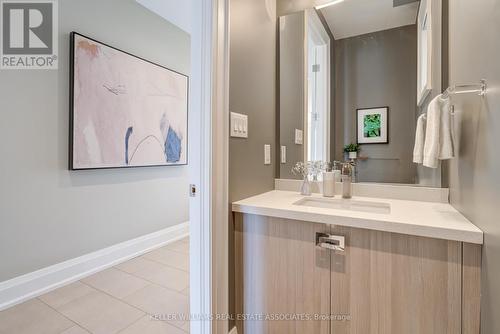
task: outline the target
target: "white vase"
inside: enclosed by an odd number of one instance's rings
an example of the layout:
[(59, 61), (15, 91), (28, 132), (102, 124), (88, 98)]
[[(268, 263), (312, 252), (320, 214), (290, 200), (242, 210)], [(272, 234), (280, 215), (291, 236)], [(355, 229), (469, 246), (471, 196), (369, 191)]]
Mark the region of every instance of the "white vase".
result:
[(357, 152), (349, 152), (348, 155), (349, 159), (357, 159)]
[(311, 185), (309, 181), (308, 176), (305, 176), (303, 180), (303, 182), (301, 186), (301, 195), (308, 196), (312, 195), (311, 194)]

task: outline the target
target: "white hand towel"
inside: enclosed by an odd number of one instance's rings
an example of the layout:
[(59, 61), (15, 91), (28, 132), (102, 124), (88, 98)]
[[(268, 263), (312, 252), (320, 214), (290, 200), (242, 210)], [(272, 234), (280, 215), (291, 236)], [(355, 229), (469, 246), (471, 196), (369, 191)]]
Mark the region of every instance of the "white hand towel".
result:
[(450, 103), (449, 99), (442, 99), (441, 108), (440, 136), (439, 157), (440, 160), (445, 160), (450, 159), (454, 157), (454, 147), (452, 131), (453, 124), (451, 123), (452, 117), (450, 111)]
[(432, 168), (437, 168), (439, 159), (443, 160), (453, 158), (453, 147), (451, 131), (451, 120), (449, 110), (449, 99), (443, 99), (441, 95), (437, 95), (429, 104), (427, 112), (427, 119), (424, 150), (423, 165)]
[(418, 117), (417, 121), (415, 138), (415, 142), (413, 154), (413, 162), (416, 163), (422, 163), (423, 161), (424, 148), (425, 138), (425, 128), (426, 118), (425, 114), (423, 114)]
[(437, 96), (429, 103), (427, 111), (427, 119), (424, 148), (423, 165), (427, 167), (433, 168), (437, 168), (438, 164), (439, 150), (439, 134), (440, 130), (441, 114), (440, 101), (441, 97)]

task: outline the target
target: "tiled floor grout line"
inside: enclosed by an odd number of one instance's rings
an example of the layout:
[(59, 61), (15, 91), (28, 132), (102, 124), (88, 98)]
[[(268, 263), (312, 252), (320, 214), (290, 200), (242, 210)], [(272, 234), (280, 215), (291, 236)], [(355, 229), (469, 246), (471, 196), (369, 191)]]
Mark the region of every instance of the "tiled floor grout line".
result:
[[(92, 333), (89, 329), (63, 314), (53, 307), (41, 299), (37, 297), (36, 299), (37, 299), (45, 305), (53, 310), (63, 317), (70, 321), (73, 325), (65, 329), (58, 334), (60, 334), (69, 329), (75, 326), (75, 325), (80, 327), (87, 331), (87, 332), (92, 334)], [(62, 305), (63, 306), (67, 304)]]
[[(174, 252), (183, 254), (189, 256), (189, 252), (179, 251), (174, 249), (168, 248), (168, 246), (173, 244), (176, 242), (169, 244), (168, 244), (157, 249), (165, 248), (169, 250)], [(180, 241), (180, 242), (185, 244), (189, 244), (189, 242)]]
[[(129, 302), (127, 302), (100, 289), (92, 286), (84, 282), (81, 281), (79, 282), (102, 293), (118, 301), (122, 302), (127, 305), (143, 313), (145, 314), (143, 315), (148, 315), (148, 312), (128, 303)], [(137, 291), (144, 289), (142, 288), (138, 290)], [(134, 293), (136, 292), (132, 292), (130, 295)], [(123, 298), (130, 296), (128, 295)], [(143, 287), (146, 288), (147, 286)]]
[[(163, 286), (140, 277), (134, 275), (134, 277), (140, 278), (154, 286), (173, 292), (177, 293), (186, 297), (189, 299), (189, 295), (186, 295), (181, 292), (185, 290), (179, 291), (169, 288)], [(166, 321), (169, 324), (184, 331), (185, 330), (181, 327), (173, 323)], [(149, 286), (146, 286), (128, 295), (123, 297), (124, 298), (128, 297), (134, 293), (144, 289)], [(130, 306), (135, 307), (127, 302), (126, 300), (119, 299), (115, 297), (114, 298), (119, 300)], [(152, 315), (148, 313), (150, 312), (140, 309), (139, 310), (146, 313), (146, 315)], [(117, 269), (121, 271), (121, 270), (117, 268)], [(102, 290), (97, 289), (100, 291)]]
[[(170, 288), (163, 286), (154, 282), (152, 282), (146, 279), (142, 279), (151, 284), (152, 285), (153, 285), (160, 288), (165, 289), (169, 291), (177, 293), (182, 295), (185, 296), (187, 296), (182, 293), (182, 291), (186, 290), (184, 289), (181, 291), (180, 291)], [(138, 290), (136, 291), (139, 291), (145, 288), (147, 287), (145, 287)], [(132, 294), (125, 296), (128, 297), (134, 293), (130, 293)], [(139, 278), (141, 277), (135, 276), (133, 276)], [(190, 286), (186, 287), (187, 288)]]
[[(183, 291), (190, 286), (188, 285), (187, 287), (180, 291), (170, 288), (163, 286), (157, 283), (153, 282), (149, 280), (133, 274), (131, 273), (129, 273), (118, 268), (114, 268), (122, 272), (133, 276), (136, 278), (142, 279), (143, 280), (149, 283), (158, 287), (166, 289), (170, 291), (178, 293), (184, 295), (182, 292)], [(144, 289), (145, 287), (138, 290), (137, 291)], [(132, 293), (131, 294), (126, 296), (127, 297), (131, 295)]]
[[(122, 331), (129, 327), (145, 316), (150, 316), (151, 314), (145, 310), (138, 308), (138, 307), (131, 304), (124, 300), (114, 296), (98, 288), (92, 286), (84, 282), (80, 281), (79, 282), (106, 295), (131, 307), (143, 313), (144, 313), (144, 315), (140, 317), (137, 321), (135, 321), (126, 327), (120, 330), (117, 334)], [(143, 279), (152, 285), (169, 290), (170, 291), (176, 292), (180, 294), (183, 294), (180, 292), (172, 289), (166, 288), (160, 285), (154, 283), (147, 280)], [(149, 285), (142, 288), (123, 297), (124, 298), (125, 298), (149, 286)], [(180, 329), (184, 331), (181, 327), (174, 324), (170, 322), (166, 321), (167, 323)]]
[[(146, 317), (150, 317), (150, 315), (148, 314), (146, 314), (135, 321), (126, 327), (118, 331), (116, 334), (118, 334), (122, 333), (130, 327), (132, 326)], [(167, 321), (164, 322), (167, 323), (167, 324), (176, 328), (177, 328), (186, 333), (189, 333), (186, 331), (182, 328)]]
[[(139, 257), (143, 258), (142, 257), (146, 260), (148, 260), (156, 263), (167, 267), (170, 268), (182, 271), (189, 274), (189, 271), (182, 269), (166, 264), (163, 263), (158, 261), (158, 260), (153, 259), (142, 256)], [(130, 272), (129, 274), (131, 274)]]
[(147, 312), (145, 315), (139, 318), (135, 321), (130, 324), (124, 328), (120, 330), (115, 334), (117, 334), (121, 333), (135, 324), (143, 319), (143, 318), (148, 316)]

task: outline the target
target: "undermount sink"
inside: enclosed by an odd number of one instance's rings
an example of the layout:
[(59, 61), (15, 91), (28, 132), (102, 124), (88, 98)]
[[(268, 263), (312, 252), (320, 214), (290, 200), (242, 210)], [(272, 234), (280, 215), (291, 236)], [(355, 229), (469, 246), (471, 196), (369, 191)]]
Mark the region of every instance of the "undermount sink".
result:
[(384, 214), (389, 214), (391, 210), (390, 205), (391, 204), (380, 202), (362, 201), (350, 199), (331, 199), (323, 198), (305, 197), (293, 203), (294, 205), (311, 207), (324, 208), (353, 211), (362, 212), (366, 212)]

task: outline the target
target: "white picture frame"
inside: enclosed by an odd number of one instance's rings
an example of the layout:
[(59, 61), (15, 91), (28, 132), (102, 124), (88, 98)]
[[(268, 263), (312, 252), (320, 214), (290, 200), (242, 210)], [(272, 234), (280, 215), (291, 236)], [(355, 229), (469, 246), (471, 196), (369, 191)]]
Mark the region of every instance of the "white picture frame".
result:
[[(378, 107), (374, 108), (367, 108), (357, 109), (357, 144), (388, 144), (389, 140), (389, 133), (388, 115), (389, 107)], [(379, 125), (375, 134), (367, 134), (365, 123), (365, 118), (370, 117), (377, 116), (377, 122)]]
[(432, 0), (422, 0), (420, 4), (417, 20), (417, 39), (418, 43), (417, 48), (418, 48), (417, 61), (417, 103), (419, 107), (424, 103), (427, 97), (432, 90), (432, 9)]

